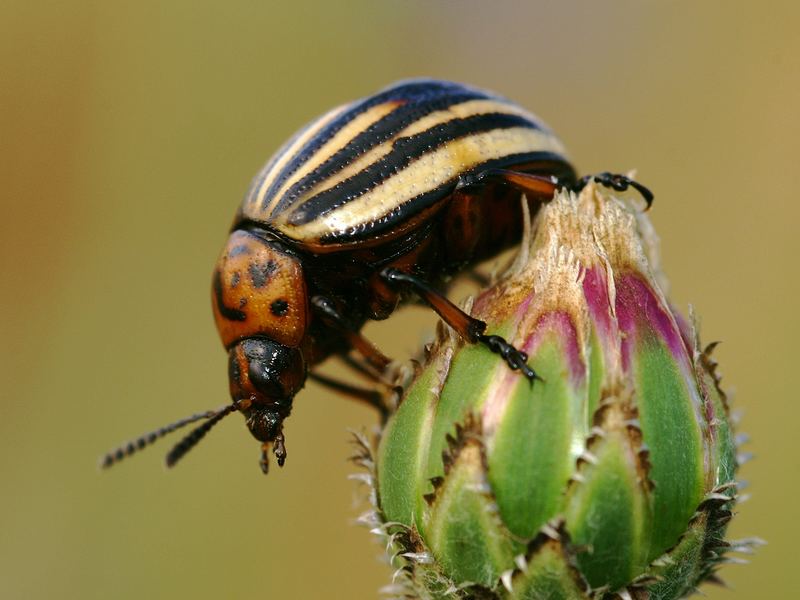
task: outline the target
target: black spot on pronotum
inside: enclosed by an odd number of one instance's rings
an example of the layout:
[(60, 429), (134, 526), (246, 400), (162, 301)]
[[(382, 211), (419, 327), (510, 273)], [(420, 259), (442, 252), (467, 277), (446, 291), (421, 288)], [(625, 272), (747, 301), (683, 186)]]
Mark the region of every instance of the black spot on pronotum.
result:
[(229, 307), (225, 305), (224, 301), (222, 279), (220, 271), (216, 270), (214, 276), (213, 287), (217, 306), (220, 313), (226, 319), (234, 321), (246, 321), (246, 314), (240, 310)]
[(283, 316), (287, 313), (288, 309), (288, 302), (283, 299), (279, 299), (272, 302), (270, 309), (273, 315), (278, 316)]
[(247, 245), (243, 244), (233, 247), (228, 254), (229, 258), (235, 257), (240, 255), (249, 253), (249, 249)]
[(262, 288), (271, 276), (277, 270), (277, 266), (275, 262), (271, 260), (268, 260), (262, 263), (251, 262), (248, 268), (250, 277), (255, 288)]

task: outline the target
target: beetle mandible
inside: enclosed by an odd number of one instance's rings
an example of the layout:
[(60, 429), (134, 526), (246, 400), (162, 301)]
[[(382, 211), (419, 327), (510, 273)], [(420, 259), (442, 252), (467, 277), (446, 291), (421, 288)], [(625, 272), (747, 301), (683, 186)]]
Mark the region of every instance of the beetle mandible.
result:
[[(213, 273), (212, 296), (216, 324), (229, 357), (228, 369), (232, 402), (219, 409), (197, 414), (145, 435), (106, 455), (102, 466), (109, 466), (180, 427), (204, 420), (170, 451), (166, 464), (173, 465), (228, 413), (242, 412), (253, 436), (261, 443), (261, 468), (266, 474), (270, 447), (281, 467), (286, 457), (283, 424), (311, 369), (325, 358), (355, 350), (366, 364), (350, 363), (364, 371), (379, 373), (390, 361), (358, 333), (367, 320), (387, 319), (401, 300), (416, 294), (467, 341), (484, 345), (533, 382), (536, 376), (523, 353), (498, 336), (484, 334), (486, 324), (467, 315), (437, 290), (449, 276), (518, 242), (522, 231), (520, 197), (523, 193), (533, 214), (561, 185), (578, 187), (588, 179), (577, 180), (560, 141), (537, 117), (498, 95), (456, 83), (424, 79), (401, 82), (368, 97), (336, 108), (306, 125), (278, 151), (255, 177), (236, 214), (231, 234)], [(631, 186), (640, 191), (649, 205), (653, 197), (645, 187), (623, 176), (604, 173), (594, 179), (621, 191)], [(370, 401), (373, 394), (317, 375), (319, 382)]]

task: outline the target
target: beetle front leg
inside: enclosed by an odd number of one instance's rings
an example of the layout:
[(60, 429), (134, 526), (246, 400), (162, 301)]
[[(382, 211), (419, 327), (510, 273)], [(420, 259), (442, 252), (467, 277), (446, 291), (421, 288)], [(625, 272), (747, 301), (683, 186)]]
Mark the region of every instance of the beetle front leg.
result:
[(369, 364), (381, 374), (392, 361), (357, 331), (352, 328), (346, 320), (337, 310), (332, 301), (322, 296), (313, 296), (311, 300), (311, 306), (326, 324), (344, 335), (352, 347), (366, 359)]
[(412, 290), (418, 295), (451, 327), (470, 343), (481, 343), (491, 351), (500, 355), (512, 370), (518, 370), (531, 381), (541, 378), (527, 364), (528, 357), (526, 353), (516, 348), (499, 335), (485, 335), (486, 323), (469, 315), (454, 304), (442, 294), (421, 279), (392, 267), (388, 267), (381, 272), (381, 276), (391, 284), (404, 286)]

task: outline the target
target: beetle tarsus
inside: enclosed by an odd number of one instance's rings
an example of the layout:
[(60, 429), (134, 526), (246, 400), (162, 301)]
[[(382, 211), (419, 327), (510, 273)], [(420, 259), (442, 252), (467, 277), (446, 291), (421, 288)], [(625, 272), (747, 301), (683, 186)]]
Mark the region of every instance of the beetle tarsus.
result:
[(638, 191), (646, 202), (646, 206), (645, 210), (649, 210), (652, 205), (654, 199), (654, 195), (647, 187), (632, 179), (624, 175), (607, 172), (603, 172), (598, 174), (585, 176), (581, 178), (574, 188), (574, 191), (579, 192), (592, 180), (616, 191), (624, 191), (631, 187)]
[(524, 376), (530, 380), (531, 384), (537, 379), (542, 380), (531, 367), (527, 364), (528, 357), (526, 353), (516, 348), (500, 336), (494, 335), (477, 335), (477, 341), (485, 345), (491, 351), (501, 356), (512, 370), (516, 371), (519, 370)]

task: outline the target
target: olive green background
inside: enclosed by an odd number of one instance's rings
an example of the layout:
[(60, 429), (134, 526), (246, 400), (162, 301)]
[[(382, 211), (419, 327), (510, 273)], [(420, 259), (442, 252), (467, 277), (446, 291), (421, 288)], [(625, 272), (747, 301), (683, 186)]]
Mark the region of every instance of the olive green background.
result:
[[(539, 114), (561, 135), (581, 172), (636, 169), (657, 196), (651, 215), (662, 238), (664, 261), (677, 305), (697, 307), (705, 341), (724, 340), (717, 354), (757, 456), (742, 472), (753, 495), (732, 524), (732, 536), (758, 535), (769, 541), (748, 566), (727, 566), (722, 574), (734, 591), (706, 587), (709, 598), (785, 598), (796, 576), (798, 468), (798, 270), (800, 201), (796, 189), (800, 94), (800, 42), (797, 3), (653, 1), (603, 2), (352, 1), (346, 10), (324, 2), (79, 2), (6, 0), (0, 9), (0, 188), (2, 196), (0, 328), (0, 598), (372, 598), (391, 576), (370, 533), (352, 523), (363, 507), (351, 471), (347, 428), (368, 429), (376, 422), (371, 413), (312, 384), (298, 396), (287, 430), (288, 465), (264, 478), (257, 467), (258, 447), (237, 415), (224, 422), (172, 472), (162, 468), (165, 443), (107, 473), (97, 470), (97, 459), (108, 447), (170, 420), (227, 402), (225, 355), (216, 337), (209, 307), (209, 276), (236, 207), (251, 177), (274, 149), (300, 125), (337, 103), (367, 94), (399, 78), (426, 75), (469, 82), (501, 92)], [(435, 320), (412, 308), (366, 331), (397, 358), (412, 353)]]

